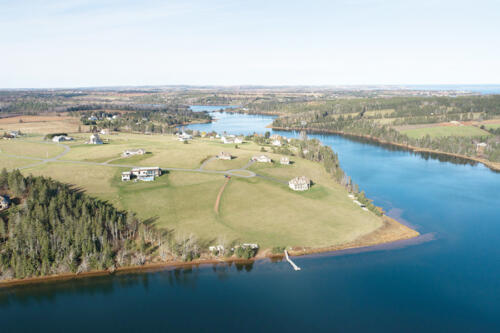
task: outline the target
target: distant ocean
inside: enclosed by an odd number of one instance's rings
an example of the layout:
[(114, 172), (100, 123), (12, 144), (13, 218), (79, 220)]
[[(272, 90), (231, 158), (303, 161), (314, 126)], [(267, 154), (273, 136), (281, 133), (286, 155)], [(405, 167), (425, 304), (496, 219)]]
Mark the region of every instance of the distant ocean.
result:
[(448, 85), (406, 85), (400, 86), (407, 89), (424, 90), (434, 90), (439, 91), (446, 90), (463, 91), (479, 93), (484, 94), (500, 94), (500, 85), (455, 85), (452, 84)]

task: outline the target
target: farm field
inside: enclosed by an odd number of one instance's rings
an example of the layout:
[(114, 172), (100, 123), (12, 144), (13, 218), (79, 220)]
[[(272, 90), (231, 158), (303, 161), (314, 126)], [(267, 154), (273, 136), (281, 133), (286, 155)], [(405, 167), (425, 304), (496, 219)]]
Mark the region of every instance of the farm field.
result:
[[(247, 165), (251, 156), (260, 153), (260, 146), (252, 142), (241, 144), (237, 150), (234, 145), (224, 145), (218, 141), (198, 138), (186, 144), (175, 140), (173, 135), (157, 136), (126, 134), (104, 136), (110, 143), (101, 145), (87, 145), (83, 143), (88, 134), (75, 134), (76, 141), (67, 144), (71, 150), (58, 161), (52, 161), (21, 170), (25, 174), (42, 175), (70, 184), (122, 209), (135, 212), (141, 219), (150, 221), (159, 227), (175, 231), (178, 236), (196, 234), (204, 244), (212, 244), (221, 238), (231, 241), (254, 242), (265, 248), (276, 246), (322, 247), (337, 245), (353, 241), (376, 230), (383, 225), (383, 219), (370, 212), (362, 210), (348, 198), (345, 189), (334, 182), (320, 164), (296, 157), (290, 158), (294, 163), (290, 165), (279, 165), (280, 154), (266, 153), (275, 163), (255, 163), (248, 168), (266, 177), (241, 178), (237, 175), (252, 176), (251, 172), (239, 171), (232, 176), (222, 195), (218, 214), (213, 210), (218, 193), (226, 178), (210, 170), (238, 169)], [(183, 171), (169, 171), (152, 182), (121, 182), (120, 173), (129, 169), (112, 163), (190, 169)], [(59, 145), (10, 140), (5, 145), (12, 144), (16, 151), (36, 155), (34, 145), (53, 149), (52, 154), (57, 154), (63, 147)], [(315, 185), (307, 192), (293, 192), (286, 184), (289, 179), (302, 175), (311, 178)], [(196, 171), (205, 160), (222, 152), (226, 151), (237, 157), (230, 161), (210, 160), (202, 166), (206, 172)], [(145, 148), (149, 154), (127, 158), (119, 157), (123, 150), (131, 148)], [(16, 168), (17, 159), (5, 159)]]
[[(24, 133), (47, 133), (70, 132), (77, 132), (80, 125), (79, 119), (75, 117), (63, 116), (20, 116), (18, 117), (0, 118), (0, 132), (15, 130), (20, 130)], [(88, 126), (80, 126), (83, 128)]]
[(412, 129), (404, 129), (399, 131), (405, 134), (412, 138), (421, 138), (427, 135), (433, 137), (456, 136), (463, 136), (474, 137), (486, 136), (490, 135), (488, 132), (474, 126), (434, 126), (430, 127), (424, 127)]

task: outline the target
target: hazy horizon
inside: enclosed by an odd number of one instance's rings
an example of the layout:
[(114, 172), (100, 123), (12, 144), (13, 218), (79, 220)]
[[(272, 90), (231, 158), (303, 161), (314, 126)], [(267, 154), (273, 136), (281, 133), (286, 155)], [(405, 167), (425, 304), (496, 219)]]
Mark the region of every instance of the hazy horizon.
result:
[(0, 4), (3, 17), (0, 26), (6, 32), (0, 39), (4, 51), (0, 55), (0, 88), (71, 88), (125, 86), (394, 86), (421, 85), (496, 85), (500, 76), (500, 46), (496, 42), (499, 25), (496, 13), (500, 12), (500, 4), (490, 0), (478, 0), (472, 6), (469, 2), (447, 0), (437, 3), (433, 1), (357, 0), (290, 2), (282, 1), (242, 3), (231, 1), (215, 1), (208, 4), (201, 1), (150, 1), (142, 2), (109, 0), (43, 1), (32, 0), (21, 3), (7, 0)]

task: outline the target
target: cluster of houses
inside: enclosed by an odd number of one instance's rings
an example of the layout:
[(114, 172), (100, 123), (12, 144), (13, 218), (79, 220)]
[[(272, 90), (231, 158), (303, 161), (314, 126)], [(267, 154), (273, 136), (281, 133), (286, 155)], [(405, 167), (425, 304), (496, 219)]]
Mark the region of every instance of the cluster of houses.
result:
[(114, 115), (110, 114), (102, 113), (97, 115), (90, 115), (92, 116), (88, 117), (88, 120), (94, 122), (102, 119), (103, 120), (114, 120), (119, 118), (120, 117), (118, 114)]
[(289, 188), (295, 191), (305, 191), (309, 189), (311, 185), (311, 180), (308, 178), (304, 176), (299, 176), (301, 177), (296, 177), (290, 180), (289, 183)]
[(122, 181), (130, 181), (133, 177), (137, 180), (146, 181), (154, 181), (156, 177), (160, 177), (162, 172), (161, 168), (157, 167), (140, 167), (138, 168), (134, 168), (130, 171), (126, 172), (122, 172)]
[[(242, 244), (234, 246), (236, 247), (231, 248), (231, 251), (235, 251), (236, 248), (241, 248), (245, 249), (249, 248), (253, 250), (257, 250), (259, 249), (259, 245), (254, 243), (244, 243)], [(222, 245), (217, 245), (213, 246), (209, 246), (209, 251), (213, 253), (215, 252), (220, 255), (224, 253), (225, 251), (225, 247)]]
[(128, 157), (136, 155), (143, 155), (147, 152), (144, 149), (140, 148), (141, 149), (131, 150), (126, 150), (122, 153), (122, 157)]
[(239, 137), (237, 137), (234, 135), (226, 135), (228, 136), (223, 136), (220, 138), (223, 143), (226, 144), (239, 144), (243, 143), (243, 138)]
[(284, 144), (283, 143), (289, 142), (292, 140), (289, 138), (283, 137), (279, 135), (275, 134), (274, 134), (270, 136), (271, 144), (274, 146), (280, 147)]

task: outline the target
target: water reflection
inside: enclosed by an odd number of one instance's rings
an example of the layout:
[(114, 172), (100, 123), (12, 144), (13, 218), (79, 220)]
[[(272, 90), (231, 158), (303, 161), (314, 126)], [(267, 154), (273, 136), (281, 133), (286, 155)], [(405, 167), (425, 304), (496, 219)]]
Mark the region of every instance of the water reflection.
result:
[(174, 268), (166, 268), (159, 270), (152, 270), (114, 274), (110, 275), (64, 280), (56, 280), (16, 286), (0, 288), (0, 308), (9, 306), (14, 303), (27, 305), (32, 302), (38, 303), (45, 302), (55, 302), (58, 297), (66, 296), (75, 294), (88, 296), (113, 294), (118, 289), (140, 288), (146, 291), (150, 289), (151, 279), (166, 281), (169, 286), (173, 288), (180, 287), (187, 289), (196, 289), (198, 286), (199, 275), (206, 269), (211, 269), (216, 275), (219, 280), (227, 280), (235, 272), (251, 272), (254, 267), (254, 261), (250, 262), (240, 262), (234, 263), (230, 262), (218, 263), (211, 266), (201, 266), (197, 265)]

